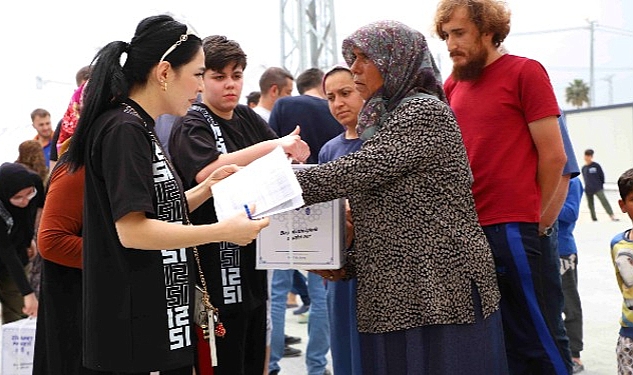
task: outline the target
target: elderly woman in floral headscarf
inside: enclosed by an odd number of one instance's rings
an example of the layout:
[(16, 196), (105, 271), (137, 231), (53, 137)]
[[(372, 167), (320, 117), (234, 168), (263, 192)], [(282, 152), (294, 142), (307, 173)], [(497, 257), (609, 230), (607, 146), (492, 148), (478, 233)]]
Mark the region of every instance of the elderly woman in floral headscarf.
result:
[(327, 163), (297, 173), (306, 205), (347, 196), (350, 203), (355, 235), (354, 247), (343, 270), (316, 271), (329, 280), (357, 278), (357, 314), (364, 374), (506, 374), (507, 370), (499, 304), (500, 298), (491, 250), (478, 222), (471, 190), (471, 172), (459, 129), (451, 110), (446, 104), (439, 74), (423, 35), (399, 22), (383, 21), (364, 26), (343, 41), (343, 54), (352, 71), (356, 87), (366, 101), (359, 116), (358, 133), (365, 141), (360, 150)]

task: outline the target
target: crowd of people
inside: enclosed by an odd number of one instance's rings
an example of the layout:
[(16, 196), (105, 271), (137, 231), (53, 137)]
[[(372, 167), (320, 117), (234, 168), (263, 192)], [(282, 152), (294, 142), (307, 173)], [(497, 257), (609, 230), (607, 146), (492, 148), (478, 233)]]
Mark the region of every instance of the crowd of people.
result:
[[(583, 190), (568, 131), (545, 68), (535, 60), (506, 53), (501, 47), (510, 30), (510, 9), (498, 0), (439, 0), (434, 31), (445, 42), (453, 63), (452, 73), (443, 81), (423, 33), (396, 21), (378, 21), (359, 28), (341, 42), (344, 63), (325, 70), (311, 67), (296, 77), (282, 67), (271, 67), (260, 77), (260, 92), (251, 92), (240, 105), (248, 57), (238, 42), (220, 34), (201, 38), (168, 14), (141, 19), (130, 42), (114, 41), (104, 46), (90, 63), (77, 72), (77, 88), (55, 130), (48, 111), (39, 107), (30, 114), (37, 137), (21, 144), (18, 161), (0, 165), (0, 297), (3, 323), (37, 316), (33, 374), (122, 374), (275, 375), (281, 373), (280, 358), (301, 353), (287, 347), (297, 339), (284, 334), (289, 292), (302, 293), (303, 308), (309, 311), (306, 365), (309, 375), (330, 375), (326, 355), (330, 350), (334, 375), (441, 374), (567, 374), (583, 372), (582, 309), (577, 286), (578, 253), (573, 234)], [(340, 269), (309, 271), (302, 291), (292, 289), (298, 270), (259, 271), (256, 266), (256, 237), (270, 220), (249, 218), (258, 207), (218, 222), (211, 186), (279, 146), (294, 163), (315, 164), (296, 173), (306, 205), (346, 198), (346, 264)], [(619, 373), (630, 373), (633, 360), (633, 272), (630, 261), (633, 238), (629, 229), (612, 239), (612, 256), (624, 302), (617, 352)], [(597, 195), (612, 220), (617, 220), (603, 194), (604, 174), (588, 149), (582, 173), (592, 218), (597, 221), (592, 196)], [(619, 178), (620, 208), (633, 219), (633, 173), (630, 169)], [(193, 314), (199, 300), (204, 314)]]

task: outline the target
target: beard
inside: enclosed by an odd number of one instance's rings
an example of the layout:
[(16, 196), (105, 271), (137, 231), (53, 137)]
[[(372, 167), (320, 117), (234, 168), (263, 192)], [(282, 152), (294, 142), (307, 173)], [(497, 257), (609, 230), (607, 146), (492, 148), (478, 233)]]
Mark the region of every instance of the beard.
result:
[[(483, 73), (488, 57), (488, 53), (487, 49), (480, 44), (477, 51), (464, 65), (460, 66), (453, 65), (452, 75), (453, 79), (457, 81), (472, 81), (478, 79)], [(462, 54), (459, 55), (463, 56)]]

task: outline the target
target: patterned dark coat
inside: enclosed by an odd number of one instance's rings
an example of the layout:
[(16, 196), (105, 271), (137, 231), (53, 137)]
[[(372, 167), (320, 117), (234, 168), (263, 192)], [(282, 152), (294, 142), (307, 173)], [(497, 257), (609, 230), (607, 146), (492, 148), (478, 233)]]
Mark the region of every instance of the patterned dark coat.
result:
[(349, 198), (355, 229), (355, 249), (348, 259), (347, 269), (353, 270), (358, 280), (357, 303), (358, 328), (361, 333), (381, 333), (437, 324), (475, 323), (472, 291), (475, 286), (481, 297), (483, 313), (485, 318), (498, 309), (499, 295), (491, 250), (479, 224), (470, 187), (472, 178), (460, 131), (449, 106), (433, 98), (414, 98), (405, 102), (387, 114), (380, 128), (358, 151), (328, 163), (299, 172), (297, 177), (303, 190), (303, 199), (309, 204), (345, 197)]

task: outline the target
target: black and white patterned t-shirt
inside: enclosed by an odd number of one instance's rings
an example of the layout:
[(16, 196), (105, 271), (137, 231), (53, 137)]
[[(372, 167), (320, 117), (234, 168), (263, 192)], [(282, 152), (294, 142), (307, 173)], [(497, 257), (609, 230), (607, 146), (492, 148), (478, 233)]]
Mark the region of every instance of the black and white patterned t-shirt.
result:
[(84, 297), (85, 366), (100, 370), (130, 372), (144, 372), (188, 366), (193, 363), (192, 332), (189, 310), (193, 295), (192, 258), (188, 249), (169, 249), (154, 251), (125, 248), (119, 241), (115, 222), (131, 212), (144, 212), (148, 217), (180, 225), (183, 221), (184, 197), (179, 179), (170, 169), (167, 161), (151, 132), (153, 121), (136, 103), (129, 101), (129, 106), (116, 108), (105, 113), (97, 119), (88, 138), (91, 145), (86, 157), (86, 181), (84, 207)]

